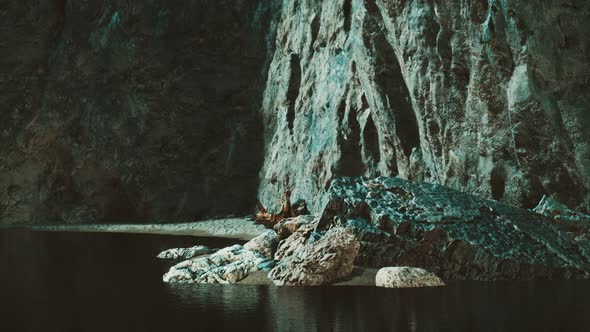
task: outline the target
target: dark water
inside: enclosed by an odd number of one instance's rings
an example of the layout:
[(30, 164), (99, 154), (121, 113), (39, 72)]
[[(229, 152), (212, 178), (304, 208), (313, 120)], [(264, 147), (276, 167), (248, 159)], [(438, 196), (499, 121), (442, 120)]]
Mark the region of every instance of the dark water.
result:
[(184, 285), (167, 285), (160, 281), (169, 264), (156, 260), (155, 255), (163, 249), (200, 243), (220, 247), (232, 243), (226, 240), (168, 236), (94, 233), (48, 233), (19, 230), (0, 230), (0, 331), (208, 331), (217, 330), (252, 331), (274, 330), (281, 331), (471, 331), (590, 331), (590, 282), (566, 281), (480, 283), (476, 282), (455, 282), (443, 288), (403, 290), (379, 289), (372, 287), (333, 287), (299, 288), (256, 286)]

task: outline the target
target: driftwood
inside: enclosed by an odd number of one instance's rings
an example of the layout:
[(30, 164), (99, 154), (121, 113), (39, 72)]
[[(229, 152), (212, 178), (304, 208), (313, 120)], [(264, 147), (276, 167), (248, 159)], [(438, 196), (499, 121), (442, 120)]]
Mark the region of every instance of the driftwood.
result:
[(292, 207), (290, 202), (291, 190), (285, 190), (282, 197), (281, 202), (282, 207), (280, 212), (276, 214), (269, 213), (259, 200), (257, 198), (257, 206), (259, 211), (254, 217), (255, 223), (264, 225), (267, 228), (271, 229), (278, 223), (286, 218), (296, 217), (296, 214)]

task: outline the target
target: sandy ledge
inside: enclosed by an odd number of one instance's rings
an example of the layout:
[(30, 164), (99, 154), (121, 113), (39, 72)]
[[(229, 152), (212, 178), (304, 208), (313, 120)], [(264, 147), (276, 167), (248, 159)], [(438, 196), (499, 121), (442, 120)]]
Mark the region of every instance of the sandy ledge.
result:
[(125, 233), (153, 234), (174, 235), (183, 235), (203, 237), (212, 237), (231, 238), (243, 240), (249, 240), (259, 235), (265, 231), (265, 228), (261, 225), (254, 224), (252, 220), (244, 217), (245, 218), (237, 218), (215, 219), (191, 222), (170, 224), (99, 224), (77, 225), (40, 225), (20, 226), (36, 231), (84, 232), (102, 232)]

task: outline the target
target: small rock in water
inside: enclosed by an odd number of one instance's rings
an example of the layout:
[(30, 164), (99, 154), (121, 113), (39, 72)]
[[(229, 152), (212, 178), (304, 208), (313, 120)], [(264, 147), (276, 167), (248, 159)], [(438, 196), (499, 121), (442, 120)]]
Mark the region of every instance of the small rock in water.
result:
[(166, 250), (160, 253), (157, 257), (163, 259), (189, 259), (194, 257), (211, 253), (212, 251), (209, 247), (198, 245), (190, 248), (175, 248)]
[(437, 276), (421, 268), (413, 267), (386, 267), (379, 270), (376, 275), (376, 287), (397, 288), (430, 287), (437, 286), (445, 286), (444, 282)]

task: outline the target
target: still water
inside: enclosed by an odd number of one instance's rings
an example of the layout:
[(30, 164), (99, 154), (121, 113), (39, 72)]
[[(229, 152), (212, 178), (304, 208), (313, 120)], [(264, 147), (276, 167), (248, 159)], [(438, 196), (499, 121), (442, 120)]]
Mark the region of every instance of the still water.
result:
[(161, 277), (171, 263), (155, 259), (157, 253), (166, 248), (199, 244), (222, 247), (236, 242), (232, 240), (172, 236), (98, 233), (57, 233), (20, 230), (0, 230), (0, 331), (252, 331), (530, 331), (590, 331), (590, 281), (491, 282), (452, 282), (444, 288), (398, 290), (356, 286), (299, 288), (240, 285), (234, 286), (208, 285), (171, 285), (162, 283)]

